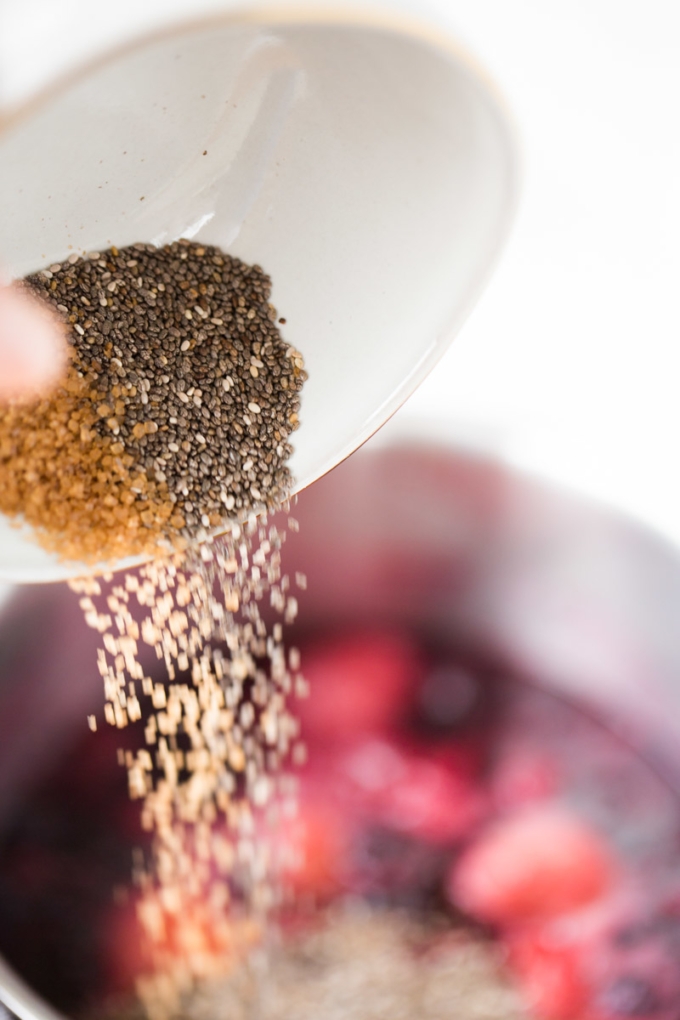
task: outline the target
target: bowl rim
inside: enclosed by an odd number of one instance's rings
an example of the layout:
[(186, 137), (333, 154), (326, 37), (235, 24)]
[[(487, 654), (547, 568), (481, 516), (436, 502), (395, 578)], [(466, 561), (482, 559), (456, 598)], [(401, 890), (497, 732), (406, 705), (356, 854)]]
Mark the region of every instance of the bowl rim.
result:
[(269, 24), (364, 28), (370, 31), (387, 31), (425, 43), (456, 58), (467, 70), (483, 83), (504, 116), (517, 143), (517, 124), (501, 88), (482, 62), (453, 36), (445, 25), (400, 10), (388, 11), (383, 7), (359, 5), (352, 0), (348, 5), (319, 8), (308, 0), (283, 6), (266, 0), (262, 3), (240, 3), (225, 10), (179, 19), (171, 24), (158, 26), (111, 47), (106, 47), (89, 59), (77, 62), (72, 68), (58, 74), (17, 103), (0, 106), (0, 136), (44, 107), (53, 99), (101, 68), (156, 42), (180, 37), (188, 32), (239, 24), (260, 25)]
[[(398, 411), (440, 361), (482, 294), (500, 259), (518, 211), (524, 159), (517, 124), (501, 89), (483, 64), (451, 34), (447, 25), (399, 10), (390, 11), (377, 6), (360, 7), (352, 0), (348, 6), (313, 7), (309, 1), (281, 5), (266, 1), (261, 4), (239, 4), (224, 11), (200, 15), (155, 28), (98, 54), (55, 78), (21, 103), (0, 111), (0, 141), (9, 132), (46, 108), (51, 102), (101, 69), (160, 41), (178, 39), (189, 33), (232, 25), (315, 26), (341, 29), (350, 28), (393, 35), (431, 48), (433, 52), (448, 58), (477, 87), (495, 125), (502, 155), (503, 191), (496, 223), (488, 238), (486, 252), (469, 284), (464, 298), (443, 323), (437, 335), (406, 376), (353, 439), (351, 444), (335, 452), (332, 462), (323, 469), (295, 479), (291, 495), (295, 495), (343, 462), (377, 433)], [(32, 577), (24, 579), (33, 583), (50, 582), (83, 575), (108, 573), (131, 568), (147, 560), (145, 556), (128, 557), (113, 563), (84, 564), (76, 561), (56, 560), (51, 555), (52, 567), (49, 577)], [(13, 573), (0, 571), (0, 580), (22, 583)]]

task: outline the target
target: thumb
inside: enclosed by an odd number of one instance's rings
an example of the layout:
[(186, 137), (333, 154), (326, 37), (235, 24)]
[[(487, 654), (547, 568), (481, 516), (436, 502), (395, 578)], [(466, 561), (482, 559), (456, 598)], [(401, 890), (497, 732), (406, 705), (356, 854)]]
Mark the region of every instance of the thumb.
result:
[(57, 383), (66, 366), (66, 342), (63, 328), (56, 317), (41, 303), (15, 286), (0, 286), (0, 401), (25, 396), (39, 396)]

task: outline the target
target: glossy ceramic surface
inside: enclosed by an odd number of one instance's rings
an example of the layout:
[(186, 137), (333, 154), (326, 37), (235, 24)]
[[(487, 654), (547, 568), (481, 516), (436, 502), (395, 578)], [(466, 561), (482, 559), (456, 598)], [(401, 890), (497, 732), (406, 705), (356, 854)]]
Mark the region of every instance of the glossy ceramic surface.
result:
[[(299, 490), (344, 459), (382, 425), (429, 372), (458, 329), (487, 276), (505, 236), (515, 201), (516, 155), (506, 116), (487, 80), (451, 44), (420, 31), (382, 24), (284, 19), (277, 22), (230, 17), (176, 31), (125, 50), (67, 81), (0, 131), (0, 257), (16, 277), (79, 252), (142, 241), (162, 244), (182, 236), (217, 244), (244, 260), (261, 264), (274, 280), (273, 303), (287, 320), (284, 336), (303, 352), (309, 371), (292, 466)], [(81, 572), (78, 564), (60, 564), (5, 520), (0, 522), (0, 578), (22, 581), (51, 580)]]

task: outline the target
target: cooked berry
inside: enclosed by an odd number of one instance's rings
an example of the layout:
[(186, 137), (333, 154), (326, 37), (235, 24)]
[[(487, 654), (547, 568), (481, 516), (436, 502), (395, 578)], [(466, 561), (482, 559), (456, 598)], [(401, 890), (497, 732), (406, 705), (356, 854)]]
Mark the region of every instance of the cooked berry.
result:
[(395, 631), (365, 630), (307, 646), (302, 650), (305, 676), (310, 686), (310, 697), (299, 704), (299, 710), (305, 738), (309, 743), (345, 742), (365, 733), (383, 733), (394, 727), (402, 719), (408, 694), (420, 677), (421, 665), (419, 652), (408, 636)]
[(576, 815), (551, 807), (530, 809), (492, 825), (469, 849), (453, 870), (448, 887), (451, 900), (482, 920), (505, 923), (560, 914), (595, 900), (610, 885), (615, 869), (612, 854), (600, 836)]

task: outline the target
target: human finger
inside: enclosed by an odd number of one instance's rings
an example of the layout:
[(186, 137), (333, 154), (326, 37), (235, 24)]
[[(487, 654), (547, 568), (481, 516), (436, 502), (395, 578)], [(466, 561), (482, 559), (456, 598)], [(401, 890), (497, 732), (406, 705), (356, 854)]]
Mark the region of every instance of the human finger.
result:
[(20, 397), (39, 395), (47, 391), (58, 382), (65, 369), (67, 347), (63, 328), (56, 317), (38, 301), (15, 286), (0, 286), (0, 402)]

